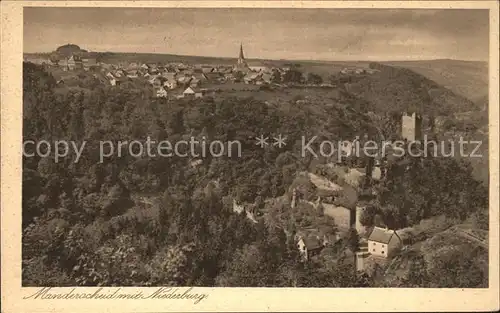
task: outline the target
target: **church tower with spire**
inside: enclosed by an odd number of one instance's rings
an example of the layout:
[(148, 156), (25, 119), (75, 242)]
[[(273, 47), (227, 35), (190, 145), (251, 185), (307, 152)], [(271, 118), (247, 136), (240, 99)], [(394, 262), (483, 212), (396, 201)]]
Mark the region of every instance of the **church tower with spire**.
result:
[(238, 67), (245, 67), (247, 65), (244, 57), (243, 48), (241, 43), (240, 46), (240, 50), (238, 60), (238, 64), (237, 62)]

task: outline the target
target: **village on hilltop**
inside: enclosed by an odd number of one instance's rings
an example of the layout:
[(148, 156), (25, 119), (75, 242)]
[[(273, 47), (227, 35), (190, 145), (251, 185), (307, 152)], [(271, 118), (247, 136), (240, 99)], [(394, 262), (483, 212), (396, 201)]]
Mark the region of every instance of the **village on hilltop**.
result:
[[(74, 51), (66, 52), (55, 57), (49, 56), (44, 57), (36, 56), (25, 56), (24, 61), (46, 66), (56, 78), (58, 84), (65, 84), (65, 78), (73, 76), (71, 74), (83, 71), (88, 72), (104, 84), (110, 86), (117, 86), (126, 82), (140, 79), (145, 81), (153, 87), (155, 96), (159, 98), (199, 98), (212, 94), (224, 85), (240, 84), (257, 86), (288, 83), (297, 83), (327, 87), (333, 87), (315, 75), (313, 80), (308, 81), (303, 77), (291, 74), (293, 64), (289, 66), (282, 66), (266, 65), (261, 62), (247, 62), (241, 43), (236, 64), (189, 64), (185, 62), (145, 63), (138, 61), (111, 63), (100, 61), (90, 53), (74, 45), (68, 44), (59, 48), (75, 46), (79, 48)], [(369, 74), (378, 71), (374, 69), (353, 67), (341, 69), (340, 73), (347, 75)], [(286, 80), (287, 73), (293, 78)], [(246, 87), (239, 86), (240, 90)]]

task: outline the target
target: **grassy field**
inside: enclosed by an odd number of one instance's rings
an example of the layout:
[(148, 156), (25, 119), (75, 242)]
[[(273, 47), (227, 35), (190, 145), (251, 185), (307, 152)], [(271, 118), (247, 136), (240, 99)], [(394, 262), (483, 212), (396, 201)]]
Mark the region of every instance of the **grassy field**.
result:
[(237, 83), (233, 84), (217, 84), (215, 85), (207, 84), (200, 87), (217, 90), (216, 96), (217, 98), (240, 97), (244, 98), (249, 97), (262, 101), (266, 101), (272, 104), (278, 104), (288, 102), (294, 102), (298, 100), (303, 100), (307, 102), (313, 102), (326, 103), (335, 102), (340, 99), (339, 90), (334, 88), (288, 88), (266, 89), (262, 89), (258, 86), (241, 83)]

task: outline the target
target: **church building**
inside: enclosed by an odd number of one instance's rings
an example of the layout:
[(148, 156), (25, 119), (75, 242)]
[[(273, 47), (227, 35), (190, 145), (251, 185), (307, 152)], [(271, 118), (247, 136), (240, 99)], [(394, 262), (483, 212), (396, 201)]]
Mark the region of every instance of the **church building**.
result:
[(237, 63), (234, 69), (236, 71), (245, 72), (245, 73), (249, 71), (249, 68), (244, 56), (243, 47), (241, 43), (240, 45), (240, 49)]
[(242, 44), (240, 44), (240, 50), (237, 64), (239, 68), (240, 67), (247, 67), (247, 64), (245, 60), (244, 55)]

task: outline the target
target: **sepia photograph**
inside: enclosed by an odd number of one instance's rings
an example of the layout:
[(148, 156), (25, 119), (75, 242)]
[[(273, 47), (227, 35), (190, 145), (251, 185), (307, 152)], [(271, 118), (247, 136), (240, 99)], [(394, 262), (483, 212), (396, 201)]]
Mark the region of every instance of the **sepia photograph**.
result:
[(488, 10), (345, 10), (286, 9), (24, 8), (23, 115), (22, 286), (166, 286), (275, 287), (434, 287), (477, 288), (488, 287)]
[[(498, 206), (492, 209), (491, 184), (498, 189), (498, 175), (489, 167), (498, 162), (498, 142), (491, 142), (492, 122), (498, 132), (498, 116), (491, 117), (491, 40), (490, 9), (484, 8), (283, 7), (165, 6), (152, 7), (39, 5), (20, 7), (22, 62), (18, 85), (20, 135), (17, 154), (19, 202), (18, 221), (19, 237), (3, 237), (2, 241), (18, 240), (20, 286), (26, 290), (24, 299), (35, 301), (63, 299), (184, 300), (195, 305), (208, 301), (210, 290), (256, 287), (335, 290), (396, 289), (475, 289), (479, 293), (499, 285), (490, 278), (498, 272), (498, 227)], [(8, 159), (4, 157), (7, 126), (2, 117), (2, 171)], [(2, 201), (2, 219), (7, 211)]]

